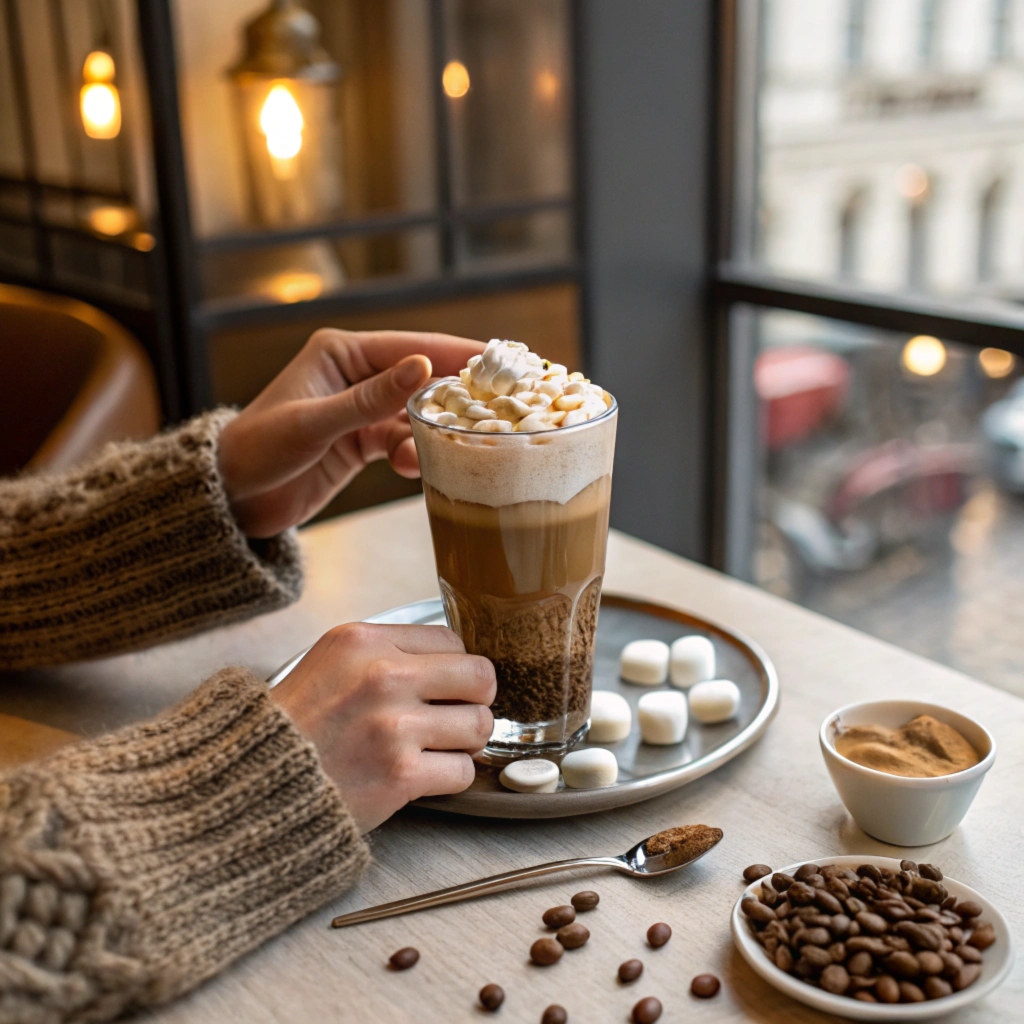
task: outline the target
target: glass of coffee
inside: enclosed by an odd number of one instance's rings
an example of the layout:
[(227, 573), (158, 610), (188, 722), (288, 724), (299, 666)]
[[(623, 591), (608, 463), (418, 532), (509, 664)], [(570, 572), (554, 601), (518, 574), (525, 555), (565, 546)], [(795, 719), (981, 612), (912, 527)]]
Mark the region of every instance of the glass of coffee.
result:
[(589, 720), (595, 636), (605, 558), (617, 413), (615, 400), (606, 394), (601, 413), (571, 425), (532, 430), (488, 428), (466, 416), (438, 416), (435, 397), (459, 386), (459, 378), (447, 378), (424, 387), (409, 403), (409, 415), (417, 447), (443, 602), (450, 627), (460, 635), (468, 652), (487, 656), (496, 667), (497, 695), (492, 707), (496, 726), (481, 759), (498, 764), (528, 755), (561, 756), (585, 735)]

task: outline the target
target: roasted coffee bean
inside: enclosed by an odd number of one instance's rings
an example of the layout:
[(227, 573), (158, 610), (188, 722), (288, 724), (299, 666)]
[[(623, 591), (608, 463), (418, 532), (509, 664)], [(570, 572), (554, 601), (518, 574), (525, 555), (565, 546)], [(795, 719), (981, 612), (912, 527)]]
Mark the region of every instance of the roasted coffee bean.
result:
[(982, 957), (981, 951), (970, 945), (958, 945), (952, 952), (960, 958), (965, 963), (981, 963)]
[(839, 898), (844, 899), (849, 896), (849, 889), (846, 883), (841, 878), (832, 877), (827, 880), (826, 886), (827, 890)]
[(943, 934), (940, 926), (929, 924), (921, 924), (909, 921), (901, 921), (895, 927), (897, 934), (909, 940), (916, 948), (937, 951), (941, 949)]
[(910, 859), (903, 859), (901, 862), (901, 871), (912, 874), (918, 873), (918, 865)]
[(799, 905), (807, 905), (813, 902), (816, 892), (813, 888), (804, 882), (800, 881), (794, 881), (787, 891), (787, 897), (792, 904)]
[(661, 1002), (656, 997), (645, 997), (635, 1004), (632, 1011), (632, 1019), (635, 1024), (654, 1024), (661, 1016), (663, 1008)]
[(912, 952), (912, 948), (910, 943), (905, 937), (889, 934), (882, 937), (892, 952)]
[(776, 915), (779, 919), (784, 919), (792, 913), (792, 906), (788, 901), (783, 900), (775, 907)]
[(774, 889), (781, 893), (787, 891), (794, 881), (793, 877), (780, 872), (777, 872), (772, 875), (771, 882)]
[(949, 910), (956, 909), (957, 903), (957, 897), (950, 895), (941, 903), (941, 910)]
[(630, 983), (639, 978), (643, 971), (643, 963), (638, 959), (631, 959), (622, 963), (618, 969), (618, 977), (620, 982), (625, 983)]
[(855, 896), (851, 896), (845, 900), (847, 913), (855, 918), (857, 914), (867, 910), (867, 904)]
[(778, 968), (788, 973), (792, 970), (794, 962), (793, 956), (791, 950), (786, 945), (781, 945), (775, 950), (774, 961)]
[(405, 947), (393, 953), (389, 959), (389, 963), (392, 969), (398, 971), (407, 970), (416, 964), (420, 957), (419, 951), (412, 947)]
[(976, 926), (967, 942), (968, 946), (981, 950), (986, 949), (994, 943), (996, 939), (994, 928), (990, 923), (984, 922)]
[(744, 899), (741, 904), (741, 910), (753, 921), (760, 924), (766, 924), (771, 921), (776, 920), (777, 916), (776, 911), (772, 908), (760, 902), (755, 898)]
[(851, 974), (850, 981), (850, 990), (859, 990), (874, 987), (877, 981), (877, 977), (870, 977), (856, 976)]
[(846, 940), (846, 949), (852, 953), (864, 951), (874, 956), (884, 956), (893, 951), (884, 939), (874, 936), (865, 936), (861, 935)]
[(884, 965), (887, 971), (895, 976), (905, 979), (913, 979), (920, 975), (921, 968), (917, 958), (910, 952), (893, 952), (884, 959)]
[(932, 999), (941, 998), (952, 994), (953, 990), (952, 985), (946, 980), (942, 978), (934, 976), (929, 976), (924, 983), (924, 993), (928, 999)]
[(941, 956), (937, 953), (930, 951), (922, 951), (917, 954), (916, 958), (920, 967), (924, 974), (929, 975), (936, 975), (942, 972), (944, 965)]
[(868, 911), (862, 911), (856, 915), (856, 920), (863, 931), (873, 935), (881, 935), (888, 931), (888, 925), (885, 919), (879, 915)]
[(768, 865), (762, 864), (753, 864), (744, 869), (743, 873), (743, 877), (748, 883), (756, 881), (773, 872)]
[(551, 908), (544, 912), (542, 919), (544, 924), (550, 929), (555, 930), (573, 922), (576, 916), (576, 911), (574, 907), (569, 905), (562, 905)]
[(807, 905), (796, 908), (793, 916), (804, 922), (805, 926), (811, 925), (815, 922), (828, 919), (827, 916), (822, 914), (819, 908), (813, 905)]
[(711, 998), (717, 994), (720, 989), (721, 984), (718, 978), (712, 974), (705, 973), (694, 977), (692, 981), (690, 990), (692, 995), (699, 998), (706, 999)]
[(561, 927), (556, 934), (557, 941), (566, 949), (575, 949), (584, 945), (590, 939), (590, 931), (583, 925), (577, 922)]
[(656, 948), (664, 946), (669, 940), (672, 934), (672, 930), (670, 926), (663, 922), (657, 922), (650, 927), (647, 932), (647, 940), (651, 947)]
[(963, 943), (965, 935), (963, 929), (957, 926), (948, 928), (947, 935), (953, 946), (959, 945)]
[(805, 881), (811, 875), (819, 873), (819, 868), (816, 864), (806, 863), (796, 870), (793, 877), (798, 881)]
[(968, 987), (975, 982), (980, 975), (982, 968), (980, 964), (965, 964), (952, 983), (953, 987), (956, 991), (960, 991)]
[(878, 1003), (879, 1001), (872, 992), (865, 990), (854, 992), (853, 998), (859, 1001), (870, 1003)]
[(861, 878), (868, 878), (877, 885), (882, 881), (882, 875), (880, 870), (875, 865), (867, 864), (856, 867), (856, 874)]
[(820, 981), (821, 987), (830, 993), (838, 995), (845, 993), (849, 987), (850, 977), (846, 969), (838, 963), (833, 963), (823, 970)]
[(567, 1024), (568, 1020), (568, 1015), (566, 1010), (561, 1006), (557, 1004), (552, 1004), (545, 1009), (541, 1019), (541, 1024)]
[(942, 961), (943, 967), (941, 972), (943, 976), (950, 979), (956, 976), (964, 965), (964, 961), (958, 954), (951, 952), (942, 952), (938, 954)]
[(479, 993), (479, 1000), (484, 1009), (490, 1012), (496, 1012), (505, 1000), (505, 994), (502, 988), (498, 984), (491, 983), (482, 987)]
[(873, 959), (870, 953), (863, 951), (852, 954), (847, 962), (847, 970), (851, 975), (864, 976), (868, 975), (873, 968)]
[(948, 928), (956, 926), (959, 927), (962, 923), (962, 919), (958, 914), (947, 911), (939, 912), (939, 918), (938, 922)]
[(774, 890), (769, 881), (766, 879), (761, 882), (760, 889), (760, 901), (764, 904), (770, 907), (775, 907), (780, 898), (779, 894)]
[(875, 992), (879, 1001), (886, 1003), (897, 1003), (900, 999), (900, 994), (899, 985), (895, 978), (888, 975), (880, 975), (875, 986)]
[(926, 997), (922, 989), (917, 985), (907, 981), (901, 981), (899, 984), (901, 1002), (909, 1003), (918, 1002), (924, 1002)]
[(571, 901), (571, 905), (579, 912), (586, 912), (592, 910), (599, 904), (600, 898), (598, 892), (589, 890), (579, 892), (572, 896)]
[(935, 866), (927, 863), (923, 863), (919, 865), (917, 872), (922, 878), (937, 882), (941, 882), (943, 878), (943, 873)]
[(815, 967), (808, 959), (802, 958), (795, 963), (792, 974), (802, 979), (809, 981), (815, 978), (819, 971), (819, 968)]
[(825, 928), (804, 928), (797, 932), (793, 939), (793, 944), (797, 946), (808, 944), (823, 947), (830, 945), (832, 941), (831, 933)]
[(530, 957), (534, 964), (541, 966), (549, 966), (561, 959), (564, 951), (562, 945), (553, 938), (540, 938), (533, 943), (530, 949)]
[(841, 942), (836, 942), (826, 947), (834, 963), (840, 964), (846, 961), (847, 957), (847, 953), (845, 943)]
[(842, 914), (843, 908), (836, 896), (826, 890), (817, 890), (814, 897), (814, 901), (817, 906), (826, 913), (832, 915)]
[(832, 959), (828, 951), (817, 946), (808, 945), (801, 948), (800, 953), (800, 959), (812, 965), (816, 970), (820, 970), (832, 963)]
[(922, 923), (935, 923), (939, 921), (941, 916), (939, 912), (927, 907), (922, 909), (916, 910), (913, 916), (913, 920)]
[(982, 908), (977, 902), (968, 900), (958, 903), (955, 908), (958, 914), (964, 919), (979, 917), (982, 913)]
[(860, 879), (858, 883), (851, 887), (860, 896), (873, 899), (878, 898), (879, 892), (879, 887), (871, 878), (865, 877)]
[(834, 937), (839, 938), (844, 938), (849, 934), (851, 922), (850, 918), (844, 914), (840, 913), (833, 916), (830, 921), (829, 928)]

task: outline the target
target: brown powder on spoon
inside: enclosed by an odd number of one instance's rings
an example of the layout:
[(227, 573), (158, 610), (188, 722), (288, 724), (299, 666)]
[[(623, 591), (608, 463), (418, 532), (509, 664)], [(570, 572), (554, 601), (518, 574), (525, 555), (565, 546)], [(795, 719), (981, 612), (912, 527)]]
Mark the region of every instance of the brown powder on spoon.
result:
[(928, 715), (920, 715), (898, 730), (874, 725), (852, 726), (837, 733), (834, 742), (835, 748), (843, 757), (869, 768), (904, 777), (926, 778), (950, 775), (979, 764), (980, 758), (976, 750), (957, 730)]
[(724, 833), (720, 829), (703, 825), (691, 825), (671, 828), (657, 833), (645, 842), (644, 849), (647, 856), (665, 856), (666, 867), (672, 867), (693, 859), (708, 851), (722, 839)]

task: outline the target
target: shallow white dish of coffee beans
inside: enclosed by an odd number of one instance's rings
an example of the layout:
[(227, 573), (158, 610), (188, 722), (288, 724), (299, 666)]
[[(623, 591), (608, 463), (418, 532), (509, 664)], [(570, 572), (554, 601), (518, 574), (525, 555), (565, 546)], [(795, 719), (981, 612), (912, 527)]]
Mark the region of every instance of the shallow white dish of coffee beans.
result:
[[(588, 790), (566, 789), (561, 781), (555, 793), (515, 793), (503, 788), (497, 778), (501, 769), (478, 765), (476, 780), (466, 792), (457, 795), (421, 799), (417, 805), (472, 816), (503, 818), (555, 818), (602, 811), (643, 801), (680, 787), (722, 766), (754, 743), (767, 728), (778, 706), (779, 685), (774, 666), (757, 644), (737, 632), (688, 612), (637, 599), (604, 593), (602, 597), (595, 647), (594, 688), (615, 691), (624, 696), (634, 712), (631, 734), (619, 743), (598, 744), (581, 743), (576, 749), (602, 746), (614, 752), (619, 766), (619, 780), (608, 788)], [(719, 676), (734, 680), (741, 692), (740, 708), (735, 719), (711, 726), (691, 721), (683, 743), (669, 746), (641, 744), (637, 711), (638, 699), (655, 688), (627, 683), (619, 678), (619, 654), (627, 642), (640, 638), (660, 639), (670, 643), (679, 637), (694, 634), (706, 636), (714, 643)], [(446, 624), (440, 597), (391, 609), (365, 620), (373, 623)], [(302, 658), (302, 651), (269, 678), (271, 686), (281, 681)]]
[[(831, 994), (779, 969), (768, 957), (753, 935), (741, 908), (742, 901), (748, 894), (756, 897), (761, 880), (748, 885), (735, 904), (731, 918), (731, 927), (736, 947), (744, 959), (760, 977), (793, 998), (816, 1009), (852, 1020), (873, 1021), (918, 1021), (936, 1019), (964, 1008), (989, 994), (1008, 976), (1014, 962), (1014, 951), (1007, 921), (991, 902), (973, 889), (945, 876), (941, 882), (950, 894), (961, 900), (974, 900), (984, 909), (980, 918), (993, 924), (997, 941), (983, 952), (981, 976), (971, 987), (946, 997), (921, 1003), (875, 1004), (861, 1002), (849, 996)], [(863, 854), (863, 856), (826, 856), (807, 860), (772, 870), (792, 875), (806, 862), (822, 865), (836, 865), (853, 869), (865, 863), (900, 871), (900, 860)]]

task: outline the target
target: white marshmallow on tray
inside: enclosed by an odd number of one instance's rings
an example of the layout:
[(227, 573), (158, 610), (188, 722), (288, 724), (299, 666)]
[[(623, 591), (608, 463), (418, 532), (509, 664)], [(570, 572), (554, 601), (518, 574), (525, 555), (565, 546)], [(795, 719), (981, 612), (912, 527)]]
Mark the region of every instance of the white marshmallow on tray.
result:
[(670, 655), (670, 682), (677, 687), (687, 687), (697, 683), (715, 678), (716, 662), (714, 646), (708, 638), (697, 635), (678, 638), (671, 646)]
[(645, 694), (638, 701), (638, 717), (642, 739), (644, 743), (656, 745), (672, 745), (681, 743), (685, 736), (688, 724), (687, 700), (686, 695), (671, 690)]
[(620, 674), (622, 679), (635, 684), (650, 686), (664, 684), (668, 675), (670, 652), (668, 645), (662, 641), (651, 639), (640, 639), (627, 643), (620, 654)]
[(499, 780), (505, 788), (522, 793), (547, 793), (556, 792), (559, 778), (559, 768), (556, 763), (543, 759), (527, 759), (509, 763), (500, 773)]
[(632, 724), (632, 711), (627, 701), (619, 693), (603, 690), (596, 690), (592, 693), (590, 728), (587, 736), (588, 742), (605, 743), (612, 743), (621, 741), (629, 735)]
[(613, 752), (603, 748), (589, 748), (570, 752), (564, 757), (561, 764), (562, 777), (567, 787), (578, 789), (589, 789), (604, 788), (614, 784), (618, 776), (618, 762)]
[(740, 704), (740, 690), (734, 682), (724, 679), (715, 679), (695, 684), (688, 692), (690, 714), (702, 724), (716, 724), (729, 720), (737, 714)]

